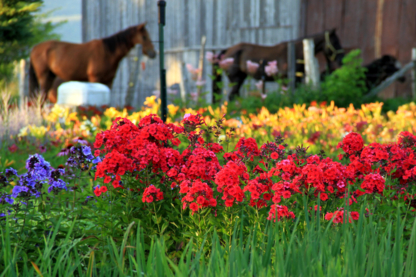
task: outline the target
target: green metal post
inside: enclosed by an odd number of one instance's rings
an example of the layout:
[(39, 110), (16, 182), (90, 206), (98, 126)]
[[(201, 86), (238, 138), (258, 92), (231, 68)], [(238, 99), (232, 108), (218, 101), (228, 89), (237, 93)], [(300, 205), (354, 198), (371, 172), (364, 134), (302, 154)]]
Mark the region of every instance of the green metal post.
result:
[(166, 75), (166, 71), (164, 67), (164, 35), (165, 17), (165, 13), (166, 1), (162, 0), (158, 0), (159, 14), (159, 48), (160, 70), (160, 78), (161, 94), (160, 92), (161, 98), (161, 113), (162, 119), (165, 123), (166, 122), (167, 116), (167, 98)]

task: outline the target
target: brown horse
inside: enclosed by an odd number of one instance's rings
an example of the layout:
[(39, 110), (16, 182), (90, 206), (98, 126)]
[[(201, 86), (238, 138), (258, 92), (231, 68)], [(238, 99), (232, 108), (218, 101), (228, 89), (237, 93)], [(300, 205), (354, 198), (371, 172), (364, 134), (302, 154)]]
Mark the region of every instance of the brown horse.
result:
[[(231, 83), (235, 84), (232, 88), (230, 94), (230, 101), (239, 94), (239, 90), (247, 76), (249, 75), (258, 80), (265, 76), (264, 67), (260, 66), (254, 74), (250, 74), (247, 69), (247, 61), (266, 64), (268, 62), (276, 60), (279, 70), (279, 77), (283, 78), (287, 78), (288, 74), (288, 42), (284, 42), (273, 46), (264, 46), (246, 43), (240, 43), (222, 51), (218, 54), (221, 60), (229, 58), (233, 58), (234, 62), (225, 72)], [(332, 62), (336, 61), (339, 67), (341, 66), (344, 53), (335, 29), (307, 37), (314, 40), (315, 48), (315, 54), (323, 52), (326, 58), (329, 69), (333, 68)], [(295, 43), (295, 51), (296, 59), (303, 60), (303, 38), (292, 41)], [(304, 64), (297, 63), (296, 68), (296, 72), (304, 72)], [(266, 76), (265, 81), (273, 81), (275, 78)], [(219, 82), (221, 77), (217, 75), (214, 82)], [(296, 82), (300, 82), (299, 77)]]
[(151, 58), (156, 58), (156, 53), (148, 32), (145, 27), (146, 23), (130, 27), (106, 38), (93, 40), (83, 44), (78, 44), (56, 41), (48, 41), (38, 44), (33, 48), (30, 56), (29, 83), (30, 96), (33, 97), (36, 92), (41, 93), (44, 103), (48, 97), (51, 103), (56, 103), (57, 99), (57, 88), (60, 83), (67, 81), (75, 81), (98, 82), (106, 85), (111, 88), (119, 63), (136, 44), (142, 44), (142, 53)]

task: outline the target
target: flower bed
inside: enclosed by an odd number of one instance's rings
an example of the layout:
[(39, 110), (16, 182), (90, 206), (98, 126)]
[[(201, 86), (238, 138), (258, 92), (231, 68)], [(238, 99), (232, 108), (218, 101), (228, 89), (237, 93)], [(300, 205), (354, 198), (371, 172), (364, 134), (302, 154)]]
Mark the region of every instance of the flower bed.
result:
[(145, 235), (144, 243), (150, 243), (154, 235), (164, 235), (169, 258), (179, 257), (190, 238), (195, 238), (199, 246), (210, 247), (212, 242), (205, 242), (201, 234), (214, 229), (220, 236), (231, 238), (237, 222), (251, 227), (241, 229), (241, 234), (250, 235), (254, 227), (263, 230), (266, 222), (278, 222), (290, 228), (297, 228), (297, 222), (307, 222), (309, 217), (325, 220), (335, 228), (368, 217), (380, 223), (378, 228), (390, 228), (388, 218), (395, 214), (403, 220), (403, 231), (408, 237), (413, 223), (405, 218), (414, 217), (414, 183), (416, 179), (415, 136), (408, 132), (402, 132), (395, 143), (366, 143), (359, 133), (350, 132), (337, 145), (341, 154), (336, 157), (327, 157), (324, 152), (310, 153), (303, 147), (290, 148), (282, 135), (276, 135), (274, 141), (261, 143), (252, 138), (239, 137), (234, 147), (230, 144), (237, 131), (224, 127), (226, 119), (220, 119), (208, 126), (204, 117), (198, 114), (186, 114), (180, 124), (164, 123), (154, 113), (143, 117), (136, 125), (127, 118), (116, 118), (109, 129), (98, 133), (92, 149), (85, 140), (77, 139), (58, 153), (66, 159), (65, 164), (53, 167), (39, 154), (31, 155), (26, 163), (26, 173), (20, 174), (11, 167), (0, 173), (0, 224), (6, 221), (15, 232), (13, 243), (22, 245), (30, 259), (38, 253), (32, 237), (41, 237), (65, 217), (64, 226), (55, 229), (64, 236), (71, 225), (74, 231), (73, 238), (82, 240), (80, 253), (90, 253), (92, 247), (105, 245), (109, 236), (121, 241), (127, 227), (133, 222), (139, 223)]
[[(297, 217), (300, 199), (305, 196), (316, 205), (325, 206), (327, 211), (326, 219), (337, 218), (333, 221), (340, 224), (346, 205), (351, 211), (361, 203), (368, 200), (386, 204), (386, 197), (407, 205), (414, 196), (414, 182), (416, 178), (416, 160), (414, 154), (416, 137), (408, 132), (401, 132), (397, 142), (388, 144), (372, 143), (366, 146), (360, 134), (348, 133), (338, 145), (343, 151), (338, 161), (321, 154), (308, 154), (305, 148), (301, 147), (291, 150), (280, 135), (274, 141), (262, 144), (260, 148), (254, 138), (240, 138), (234, 149), (225, 152), (223, 145), (233, 136), (229, 132), (223, 144), (207, 141), (208, 137), (220, 137), (223, 120), (218, 120), (214, 126), (207, 127), (201, 115), (187, 114), (180, 125), (163, 123), (155, 114), (145, 116), (137, 125), (125, 118), (117, 118), (109, 130), (96, 134), (94, 158), (88, 146), (71, 147), (66, 154), (71, 154), (66, 163), (68, 179), (75, 179), (74, 167), (82, 171), (91, 170), (88, 164), (97, 163), (94, 167), (96, 181), (102, 180), (102, 184), (94, 187), (95, 197), (103, 197), (111, 191), (122, 200), (129, 192), (135, 200), (133, 206), (143, 209), (152, 203), (164, 202), (166, 206), (184, 210), (189, 208), (192, 214), (209, 209), (215, 217), (218, 212), (227, 213), (229, 208), (249, 206), (259, 210), (267, 210), (269, 220)], [(8, 169), (1, 176), (3, 186), (9, 186), (15, 178), (19, 178), (18, 184), (14, 184), (11, 195), (3, 194), (1, 202), (11, 204), (15, 201), (27, 202), (42, 195), (45, 183), (49, 193), (67, 189), (67, 184), (59, 178), (66, 173), (64, 169), (53, 169), (39, 154), (29, 157), (26, 165), (27, 173), (19, 176), (14, 169)], [(356, 210), (350, 217), (355, 220), (359, 217)], [(188, 145), (181, 152), (178, 147), (182, 143)], [(181, 206), (175, 205), (178, 199)], [(87, 144), (79, 139), (78, 143)]]

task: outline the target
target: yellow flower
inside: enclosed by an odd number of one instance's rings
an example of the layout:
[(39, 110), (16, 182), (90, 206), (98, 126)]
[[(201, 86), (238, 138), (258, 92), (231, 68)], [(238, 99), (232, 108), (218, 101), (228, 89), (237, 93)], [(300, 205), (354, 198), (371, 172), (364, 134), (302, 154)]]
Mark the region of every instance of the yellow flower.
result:
[(179, 109), (179, 107), (171, 104), (169, 106), (168, 104), (168, 108), (167, 106), (169, 113), (173, 116), (175, 116)]
[(19, 132), (18, 137), (26, 137), (28, 134), (28, 126), (21, 128)]
[(38, 138), (43, 138), (45, 135), (49, 128), (47, 128), (44, 126), (35, 126), (29, 125), (28, 127), (30, 131), (30, 133), (33, 137)]
[(149, 96), (151, 97), (146, 97), (146, 99), (144, 103), (145, 106), (151, 107), (156, 104), (156, 96)]

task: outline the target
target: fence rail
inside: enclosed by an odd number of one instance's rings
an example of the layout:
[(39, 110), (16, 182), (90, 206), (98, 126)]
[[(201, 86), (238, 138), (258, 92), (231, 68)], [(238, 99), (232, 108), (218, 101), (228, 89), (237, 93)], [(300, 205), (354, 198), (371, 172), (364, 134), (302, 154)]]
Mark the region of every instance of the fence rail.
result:
[(365, 97), (366, 99), (377, 95), (392, 84), (394, 82), (398, 79), (404, 76), (404, 75), (407, 71), (412, 70), (412, 95), (414, 100), (416, 93), (416, 77), (415, 79), (416, 73), (416, 48), (415, 48), (413, 49), (412, 50), (412, 61), (407, 64), (398, 71), (389, 77), (378, 86), (371, 90)]

